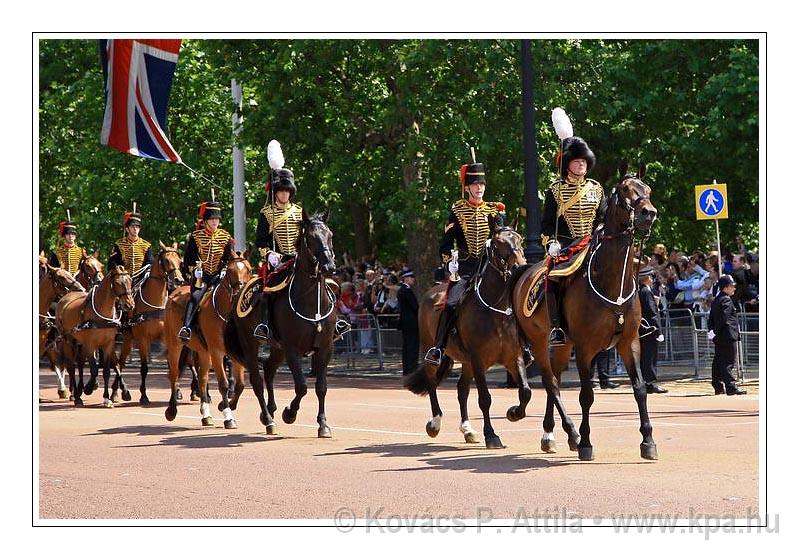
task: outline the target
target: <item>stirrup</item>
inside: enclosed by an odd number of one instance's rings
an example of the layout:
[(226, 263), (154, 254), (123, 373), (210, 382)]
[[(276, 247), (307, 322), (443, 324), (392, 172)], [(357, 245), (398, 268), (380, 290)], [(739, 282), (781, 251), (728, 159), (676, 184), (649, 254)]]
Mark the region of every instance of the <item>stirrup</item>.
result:
[(351, 324), (347, 321), (342, 319), (337, 319), (335, 327), (335, 333), (337, 337), (341, 337), (348, 332), (352, 330)]
[(442, 350), (438, 347), (433, 346), (429, 349), (424, 357), (424, 361), (429, 364), (437, 367), (441, 364), (442, 356)]
[(190, 340), (191, 336), (191, 330), (188, 326), (184, 326), (177, 332), (177, 337), (181, 339), (182, 340), (186, 341)]
[(551, 331), (549, 335), (548, 344), (551, 347), (564, 346), (566, 341), (566, 337), (564, 331), (559, 327), (554, 327)]
[(264, 323), (260, 323), (254, 328), (253, 335), (254, 337), (263, 340), (270, 340), (271, 336), (271, 332), (269, 326)]
[(530, 367), (534, 362), (534, 358), (530, 349), (527, 345), (523, 347), (523, 353), (522, 355), (525, 368)]

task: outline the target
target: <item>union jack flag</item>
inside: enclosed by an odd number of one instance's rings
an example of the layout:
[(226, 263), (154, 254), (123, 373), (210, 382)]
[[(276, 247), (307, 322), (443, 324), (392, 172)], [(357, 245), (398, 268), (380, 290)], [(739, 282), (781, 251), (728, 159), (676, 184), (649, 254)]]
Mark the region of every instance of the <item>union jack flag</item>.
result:
[(165, 134), (169, 94), (182, 40), (146, 39), (115, 39), (100, 41), (101, 62), (104, 74), (106, 104), (100, 142), (125, 153), (142, 157), (179, 163), (181, 159)]

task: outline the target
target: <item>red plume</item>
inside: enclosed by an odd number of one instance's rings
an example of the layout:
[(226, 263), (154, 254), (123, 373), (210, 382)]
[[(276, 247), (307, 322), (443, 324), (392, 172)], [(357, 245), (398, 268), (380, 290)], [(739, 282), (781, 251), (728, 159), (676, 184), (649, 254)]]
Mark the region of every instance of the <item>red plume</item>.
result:
[(556, 154), (555, 158), (556, 166), (560, 171), (561, 165), (561, 161), (563, 153), (560, 149)]
[(131, 212), (125, 212), (123, 216), (123, 226), (125, 226), (128, 220), (133, 213)]
[(265, 192), (268, 193), (270, 192), (271, 188), (271, 183), (268, 179), (265, 184)]
[(506, 208), (503, 202), (497, 202), (495, 206), (498, 211), (501, 212), (505, 212)]
[(62, 237), (64, 234), (64, 230), (66, 223), (65, 221), (61, 221), (59, 225), (59, 233)]
[(465, 186), (465, 179), (468, 166), (468, 164), (465, 164), (461, 166), (460, 171), (460, 180), (462, 187)]
[(204, 202), (200, 205), (198, 213), (198, 219), (203, 221), (203, 217), (205, 213), (207, 206), (208, 202)]

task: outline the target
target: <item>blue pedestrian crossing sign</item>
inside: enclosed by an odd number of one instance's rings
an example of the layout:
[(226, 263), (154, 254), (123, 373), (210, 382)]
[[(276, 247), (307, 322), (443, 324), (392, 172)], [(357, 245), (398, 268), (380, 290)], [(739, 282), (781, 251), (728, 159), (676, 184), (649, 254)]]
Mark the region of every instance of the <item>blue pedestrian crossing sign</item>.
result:
[(709, 219), (728, 219), (727, 184), (713, 184), (711, 185), (695, 185), (695, 192), (696, 214), (698, 220)]

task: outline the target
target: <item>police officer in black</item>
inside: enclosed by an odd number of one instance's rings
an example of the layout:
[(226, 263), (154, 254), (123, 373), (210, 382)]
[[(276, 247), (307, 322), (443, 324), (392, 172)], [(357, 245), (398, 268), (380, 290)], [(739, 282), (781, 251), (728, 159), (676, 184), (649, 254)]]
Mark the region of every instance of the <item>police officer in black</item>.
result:
[(181, 340), (188, 341), (191, 337), (191, 325), (199, 302), (208, 289), (218, 283), (232, 253), (233, 249), (233, 240), (230, 234), (219, 227), (221, 216), (221, 208), (218, 202), (204, 202), (200, 207), (198, 218), (195, 231), (191, 234), (187, 243), (183, 264), (185, 277), (192, 279), (190, 286), (190, 296), (185, 312), (184, 323), (177, 335)]
[(437, 367), (441, 362), (443, 350), (447, 343), (448, 333), (452, 329), (455, 317), (455, 310), (472, 277), (477, 271), (481, 259), (486, 249), (486, 242), (491, 235), (490, 218), (499, 226), (503, 225), (505, 206), (499, 202), (484, 202), (483, 197), (486, 186), (484, 163), (463, 164), (461, 171), (462, 197), (465, 190), (469, 196), (456, 201), (452, 206), (440, 248), (443, 261), (450, 274), (450, 280), (446, 305), (438, 324), (436, 344), (427, 351), (424, 361)]
[(709, 338), (713, 340), (715, 348), (715, 353), (712, 363), (712, 384), (716, 394), (739, 395), (746, 394), (746, 391), (739, 388), (732, 373), (737, 363), (737, 343), (740, 339), (740, 335), (736, 309), (732, 299), (736, 284), (730, 275), (722, 275), (718, 282), (719, 293), (712, 304), (709, 316)]
[(418, 301), (412, 288), (416, 281), (414, 271), (408, 270), (401, 275), (402, 282), (399, 288), (397, 297), (399, 310), (399, 318), (398, 329), (402, 334), (402, 352), (403, 374), (412, 373), (417, 367), (419, 354)]
[(640, 360), (641, 369), (646, 385), (647, 393), (666, 393), (669, 391), (657, 384), (656, 369), (658, 349), (658, 343), (663, 341), (664, 337), (661, 331), (661, 326), (657, 303), (651, 289), (654, 279), (654, 270), (647, 265), (639, 271), (639, 290), (638, 294), (641, 307), (641, 322), (638, 331), (641, 351)]

